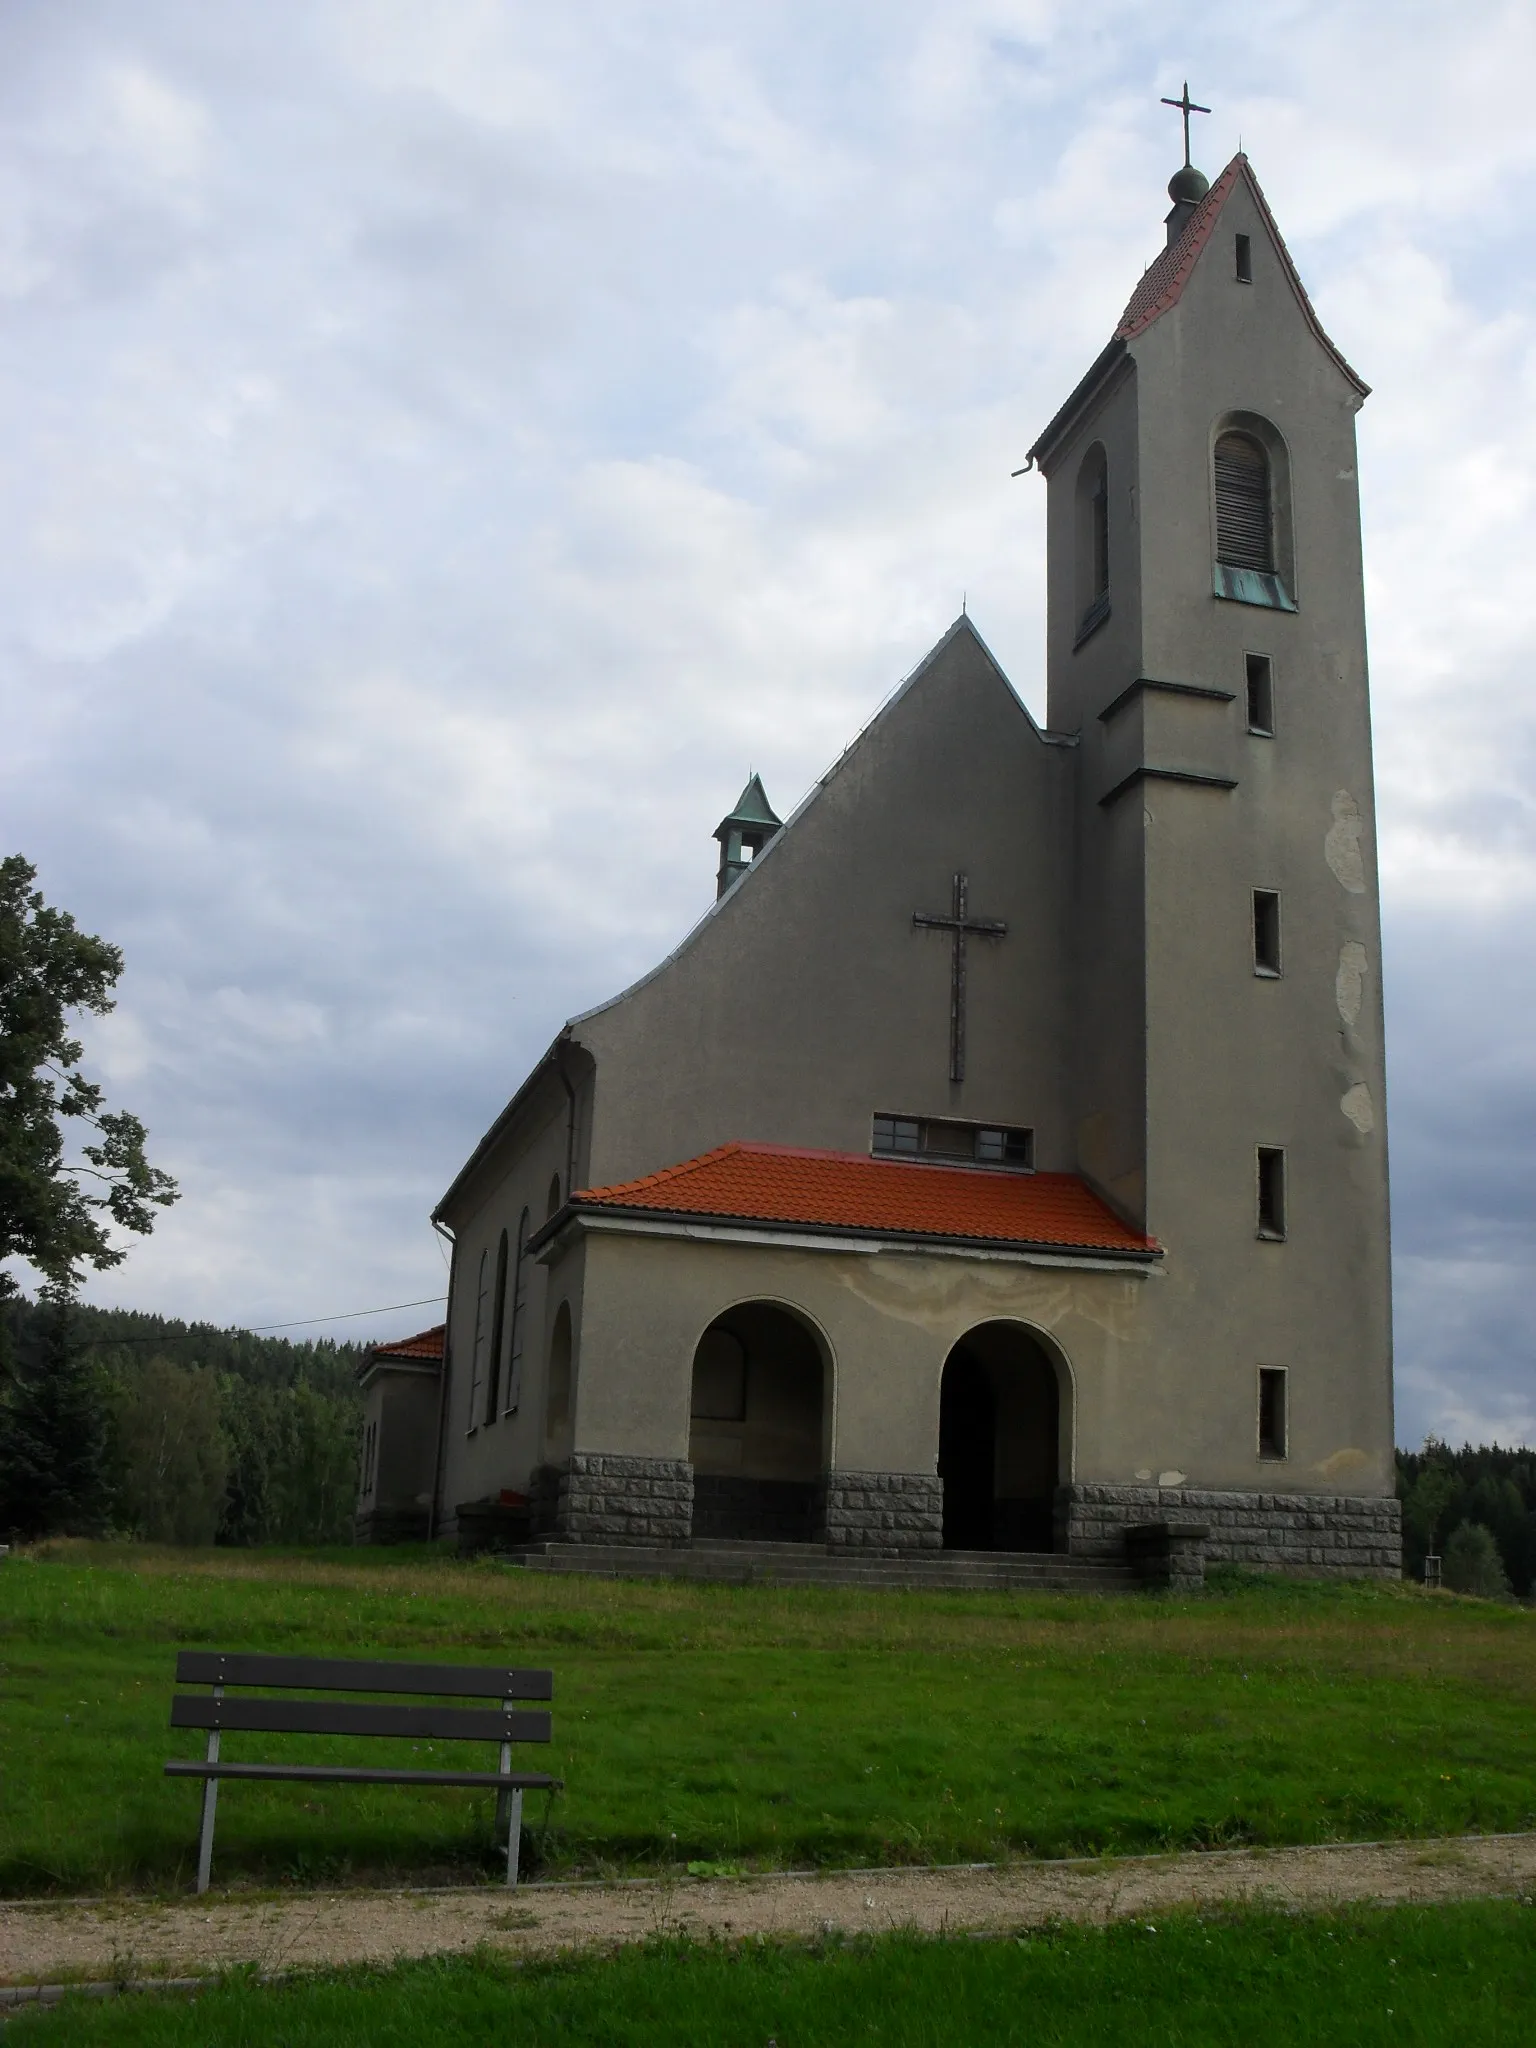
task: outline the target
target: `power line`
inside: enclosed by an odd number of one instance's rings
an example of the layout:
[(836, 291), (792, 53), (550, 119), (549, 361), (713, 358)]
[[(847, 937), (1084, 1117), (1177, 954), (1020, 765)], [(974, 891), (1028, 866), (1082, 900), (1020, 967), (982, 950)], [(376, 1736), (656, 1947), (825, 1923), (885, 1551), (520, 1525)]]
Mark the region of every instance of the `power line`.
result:
[[(193, 1325), (178, 1334), (164, 1331), (145, 1335), (126, 1335), (91, 1339), (89, 1344), (120, 1347), (138, 1344), (161, 1344), (189, 1341), (202, 1341), (200, 1329), (211, 1329), (218, 1335), (266, 1334), (274, 1331), (395, 1312), (407, 1308), (444, 1303), (448, 1298), (444, 1295), (361, 1310), (264, 1326), (220, 1325)], [(96, 1313), (111, 1314), (115, 1311), (97, 1309)], [(121, 1313), (147, 1313), (143, 1311), (117, 1311)]]
[(307, 1327), (314, 1324), (339, 1320), (356, 1319), (417, 1306), (432, 1305), (446, 1301), (447, 1295), (438, 1297), (427, 1297), (403, 1303), (393, 1304), (361, 1311), (342, 1312), (338, 1314), (264, 1326), (249, 1326), (248, 1334), (262, 1334), (277, 1330), (299, 1327)]

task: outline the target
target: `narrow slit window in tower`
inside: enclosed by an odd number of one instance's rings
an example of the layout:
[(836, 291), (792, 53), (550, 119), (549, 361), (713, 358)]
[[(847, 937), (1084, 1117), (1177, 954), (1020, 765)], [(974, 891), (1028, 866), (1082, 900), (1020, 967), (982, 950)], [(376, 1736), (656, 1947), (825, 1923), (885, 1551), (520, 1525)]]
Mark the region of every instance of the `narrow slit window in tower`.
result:
[(1260, 1146), (1257, 1150), (1257, 1227), (1259, 1237), (1280, 1241), (1286, 1234), (1285, 1154), (1281, 1148)]
[(1251, 240), (1248, 235), (1238, 233), (1235, 237), (1235, 276), (1237, 281), (1248, 283), (1253, 282)]
[(1107, 473), (1101, 471), (1091, 498), (1093, 600), (1097, 602), (1107, 598), (1110, 584), (1109, 559), (1109, 530)]
[(1083, 459), (1077, 478), (1075, 513), (1075, 602), (1078, 620), (1074, 645), (1081, 645), (1110, 615), (1110, 566), (1108, 478), (1106, 457), (1102, 446), (1095, 444)]
[(1278, 977), (1281, 971), (1280, 918), (1280, 895), (1274, 890), (1256, 889), (1253, 893), (1253, 953), (1255, 974), (1264, 977)]
[(1273, 667), (1268, 655), (1250, 653), (1245, 656), (1247, 719), (1248, 731), (1254, 735), (1272, 737), (1275, 731), (1274, 710)]
[(1258, 1432), (1258, 1451), (1261, 1459), (1284, 1459), (1287, 1455), (1287, 1374), (1285, 1368), (1259, 1368)]

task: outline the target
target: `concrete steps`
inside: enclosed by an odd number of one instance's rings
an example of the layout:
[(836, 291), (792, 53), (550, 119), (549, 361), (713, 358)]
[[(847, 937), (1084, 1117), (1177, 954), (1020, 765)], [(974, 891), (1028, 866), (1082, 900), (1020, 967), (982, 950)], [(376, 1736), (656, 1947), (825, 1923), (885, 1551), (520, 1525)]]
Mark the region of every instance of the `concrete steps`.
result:
[(1119, 1594), (1139, 1590), (1141, 1582), (1128, 1566), (1049, 1553), (944, 1551), (889, 1557), (866, 1556), (799, 1542), (735, 1542), (702, 1538), (688, 1547), (592, 1544), (545, 1540), (497, 1553), (506, 1564), (547, 1573), (582, 1573), (606, 1577), (675, 1578), (725, 1583), (800, 1584), (936, 1590), (1052, 1590)]

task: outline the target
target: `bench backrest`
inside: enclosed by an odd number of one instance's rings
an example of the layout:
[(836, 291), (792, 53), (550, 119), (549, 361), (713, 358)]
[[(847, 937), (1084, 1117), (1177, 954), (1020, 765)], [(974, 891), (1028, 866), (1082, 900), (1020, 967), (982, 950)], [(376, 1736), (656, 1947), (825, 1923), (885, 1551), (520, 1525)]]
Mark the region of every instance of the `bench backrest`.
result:
[[(511, 1742), (550, 1742), (552, 1734), (550, 1713), (515, 1709), (508, 1701), (552, 1699), (552, 1672), (505, 1667), (438, 1666), (421, 1663), (182, 1650), (177, 1657), (176, 1682), (214, 1686), (215, 1693), (172, 1697), (171, 1727), (184, 1728)], [(433, 1695), (432, 1705), (270, 1697), (271, 1692), (341, 1692)], [(436, 1703), (444, 1697), (500, 1701), (497, 1707), (460, 1708)], [(267, 1688), (267, 1696), (226, 1698), (220, 1695), (225, 1688)]]

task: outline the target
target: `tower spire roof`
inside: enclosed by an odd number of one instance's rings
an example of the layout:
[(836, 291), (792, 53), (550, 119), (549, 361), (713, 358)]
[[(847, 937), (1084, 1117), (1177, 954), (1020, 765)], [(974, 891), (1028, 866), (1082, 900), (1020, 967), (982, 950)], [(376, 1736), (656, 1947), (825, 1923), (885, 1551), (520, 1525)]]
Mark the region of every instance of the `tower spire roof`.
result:
[(772, 809), (759, 775), (753, 772), (732, 810), (717, 829), (716, 837), (730, 825), (763, 825), (777, 830), (782, 822)]
[(1371, 389), (1347, 361), (1321, 325), (1246, 155), (1239, 151), (1190, 213), (1176, 239), (1153, 260), (1136, 286), (1107, 345), (1027, 453), (1026, 468), (1045, 462), (1126, 354), (1128, 346), (1177, 305), (1201, 255), (1212, 236), (1225, 203), (1240, 182), (1245, 184), (1278, 258), (1282, 272), (1316, 338), (1362, 399)]

